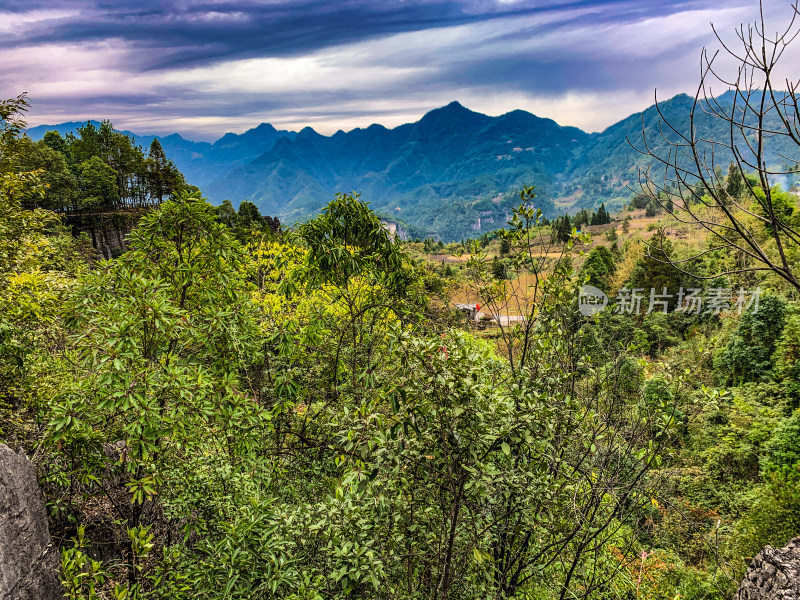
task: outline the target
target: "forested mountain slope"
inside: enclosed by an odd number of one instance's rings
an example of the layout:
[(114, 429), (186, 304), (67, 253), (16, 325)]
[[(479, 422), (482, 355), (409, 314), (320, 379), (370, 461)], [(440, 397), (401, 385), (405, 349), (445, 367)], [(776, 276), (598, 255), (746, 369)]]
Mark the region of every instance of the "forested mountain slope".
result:
[[(175, 133), (160, 139), (165, 150), (190, 183), (199, 186), (212, 202), (252, 200), (263, 213), (277, 215), (287, 225), (313, 217), (335, 192), (358, 192), (384, 217), (403, 223), (413, 236), (455, 240), (490, 231), (504, 224), (521, 185), (536, 184), (537, 206), (549, 217), (605, 204), (613, 210), (629, 200), (638, 182), (638, 170), (651, 162), (640, 150), (644, 149), (643, 137), (662, 156), (688, 129), (693, 99), (682, 94), (622, 120), (601, 132), (592, 134), (519, 110), (495, 117), (474, 112), (455, 102), (426, 114), (420, 121), (389, 129), (377, 124), (325, 137), (308, 127), (297, 133), (278, 130), (266, 123), (239, 135), (229, 133), (212, 144), (188, 141)], [(707, 107), (699, 106), (694, 126), (699, 138), (725, 141), (730, 136), (724, 122), (707, 114)], [(774, 160), (792, 160), (791, 149), (775, 148)], [(731, 157), (719, 150), (714, 157), (714, 163), (725, 169)], [(28, 131), (35, 139), (52, 127), (42, 126)], [(732, 98), (728, 93), (717, 99), (723, 107), (730, 107)], [(54, 128), (64, 131), (76, 128), (76, 123), (67, 123)], [(153, 137), (135, 136), (136, 142), (147, 145)]]
[[(694, 98), (683, 93), (649, 108), (640, 113), (636, 113), (600, 132), (589, 136), (565, 175), (565, 181), (582, 186), (588, 193), (588, 202), (580, 202), (581, 207), (587, 206), (601, 198), (607, 202), (615, 197), (615, 192), (607, 185), (593, 188), (592, 183), (602, 178), (617, 179), (636, 184), (638, 180), (638, 169), (647, 167), (651, 162), (643, 153), (648, 147), (661, 157), (666, 157), (670, 150), (679, 152), (680, 164), (688, 164), (688, 148), (674, 146), (685, 142), (680, 137), (688, 135)], [(695, 108), (693, 125), (697, 140), (712, 140), (730, 144), (730, 129), (727, 123), (712, 113), (712, 109), (730, 111), (733, 105), (733, 95), (727, 93), (718, 97), (712, 107), (702, 103)], [(788, 138), (774, 136), (766, 146), (767, 158), (776, 163), (795, 162), (800, 160), (796, 149)], [(726, 171), (732, 155), (717, 145), (713, 155), (709, 152), (705, 157), (709, 165), (713, 164)], [(784, 129), (775, 114), (767, 116), (766, 128), (775, 131)], [(736, 139), (746, 158), (749, 154), (742, 139)], [(759, 105), (756, 91), (750, 102), (754, 105)], [(736, 106), (741, 108), (744, 100), (740, 96)]]
[(287, 222), (303, 219), (319, 210), (328, 196), (340, 191), (359, 191), (379, 211), (405, 221), (414, 228), (452, 238), (481, 230), (480, 218), (487, 229), (492, 229), (505, 222), (507, 212), (514, 199), (502, 194), (534, 180), (541, 188), (540, 202), (551, 212), (547, 191), (554, 174), (562, 171), (588, 135), (578, 129), (561, 127), (553, 121), (518, 111), (494, 118), (473, 112), (454, 102), (447, 106), (430, 112), (418, 122), (390, 130), (377, 125), (325, 137), (307, 128), (300, 132), (294, 140), (282, 139), (269, 151), (251, 163), (233, 170), (227, 176), (208, 187), (207, 191), (213, 200), (248, 198), (265, 212), (279, 215)]
[[(281, 138), (294, 138), (296, 132), (276, 130), (271, 124), (264, 123), (241, 134), (228, 133), (212, 143), (188, 140), (176, 133), (165, 136), (142, 135), (125, 130), (120, 132), (132, 137), (136, 143), (144, 148), (149, 147), (153, 139), (159, 139), (167, 155), (173, 160), (189, 182), (200, 187), (204, 187), (216, 179), (223, 176), (236, 165), (247, 163), (268, 150)], [(40, 140), (47, 131), (57, 131), (62, 134), (75, 133), (85, 122), (68, 122), (56, 125), (41, 125), (27, 130), (28, 135), (34, 140)], [(91, 121), (95, 126), (100, 127), (99, 121)]]

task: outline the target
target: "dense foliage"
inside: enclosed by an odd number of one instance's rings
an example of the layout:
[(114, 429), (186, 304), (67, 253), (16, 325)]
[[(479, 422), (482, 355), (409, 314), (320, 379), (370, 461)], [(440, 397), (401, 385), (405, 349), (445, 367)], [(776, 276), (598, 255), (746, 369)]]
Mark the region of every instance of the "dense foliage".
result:
[(19, 138), (15, 167), (22, 172), (41, 171), (40, 180), (44, 188), (43, 196), (30, 200), (35, 206), (61, 212), (87, 212), (149, 206), (170, 198), (179, 190), (186, 186), (183, 176), (172, 161), (168, 159), (158, 139), (153, 140), (146, 154), (130, 137), (115, 130), (110, 121), (103, 121), (98, 127), (90, 122), (63, 137), (56, 131), (47, 132), (40, 141), (35, 142), (27, 137)]
[[(280, 235), (250, 202), (213, 208), (195, 191), (153, 177), (124, 139), (88, 128), (77, 137), (34, 143), (22, 136), (25, 97), (0, 103), (0, 438), (27, 451), (39, 467), (53, 537), (61, 552), (63, 584), (68, 598), (510, 599), (729, 599), (749, 559), (765, 544), (781, 545), (800, 530), (800, 322), (796, 297), (776, 277), (743, 273), (738, 279), (691, 282), (650, 247), (679, 260), (698, 244), (651, 217), (651, 233), (621, 231), (606, 210), (545, 222), (532, 188), (523, 188), (507, 229), (469, 244), (399, 243), (358, 195), (337, 195), (316, 218)], [(584, 282), (614, 297), (622, 290), (653, 288), (672, 295), (685, 288), (764, 288), (759, 306), (689, 314), (676, 299), (637, 314), (607, 309), (589, 317), (577, 311)], [(85, 243), (62, 230), (57, 213), (41, 208), (124, 207), (142, 192), (157, 205), (140, 219), (125, 253), (112, 261), (97, 261)], [(453, 308), (450, 297), (464, 288), (489, 314), (518, 316), (483, 331)], [(600, 242), (579, 229), (601, 225), (609, 234)], [(710, 251), (709, 267), (738, 257)], [(796, 197), (786, 193), (787, 210), (795, 211)]]

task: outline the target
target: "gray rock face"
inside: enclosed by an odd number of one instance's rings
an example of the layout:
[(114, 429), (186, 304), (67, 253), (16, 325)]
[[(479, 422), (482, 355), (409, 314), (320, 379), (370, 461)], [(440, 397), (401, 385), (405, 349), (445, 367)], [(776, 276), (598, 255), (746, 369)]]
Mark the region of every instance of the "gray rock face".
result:
[(50, 539), (44, 503), (37, 481), (35, 468), (24, 455), (15, 453), (5, 445), (0, 444), (0, 600), (55, 600), (63, 597), (63, 592), (57, 575), (60, 563), (56, 549), (50, 546)]
[(110, 259), (118, 256), (128, 250), (128, 246), (126, 237), (129, 232), (106, 224), (102, 226), (94, 228), (90, 228), (88, 233), (94, 247), (103, 259)]
[(71, 215), (64, 217), (64, 222), (72, 228), (74, 236), (84, 232), (91, 242), (99, 257), (103, 259), (112, 259), (128, 250), (128, 244), (127, 237), (136, 226), (140, 218), (146, 213), (148, 209), (142, 208), (107, 214), (99, 214)]
[(742, 582), (734, 600), (800, 600), (800, 536), (791, 540), (783, 549), (774, 549), (770, 546), (766, 546), (753, 560)]

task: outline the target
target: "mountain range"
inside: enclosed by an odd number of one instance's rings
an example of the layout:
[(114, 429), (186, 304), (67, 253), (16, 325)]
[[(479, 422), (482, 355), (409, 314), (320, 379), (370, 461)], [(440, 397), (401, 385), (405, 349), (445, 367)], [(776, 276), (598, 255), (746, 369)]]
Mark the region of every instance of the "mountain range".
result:
[[(523, 185), (536, 185), (536, 204), (549, 217), (605, 203), (610, 210), (619, 207), (633, 196), (640, 167), (648, 165), (647, 159), (628, 142), (641, 141), (643, 132), (656, 149), (666, 150), (661, 133), (662, 116), (685, 130), (693, 99), (682, 94), (621, 121), (598, 133), (588, 133), (518, 109), (495, 118), (472, 111), (455, 102), (429, 112), (416, 122), (389, 129), (378, 124), (325, 136), (307, 127), (298, 132), (278, 130), (266, 123), (240, 134), (228, 133), (213, 143), (192, 141), (175, 134), (159, 137), (165, 151), (192, 184), (199, 186), (214, 204), (228, 198), (235, 206), (244, 199), (254, 202), (264, 214), (279, 217), (286, 225), (312, 217), (338, 192), (359, 192), (383, 218), (399, 224), (413, 237), (431, 236), (447, 241), (480, 235), (504, 225)], [(696, 125), (699, 135), (724, 139), (724, 125), (701, 111)], [(75, 131), (82, 122), (30, 128), (27, 133), (36, 140), (50, 130)], [(125, 132), (146, 149), (154, 137)]]

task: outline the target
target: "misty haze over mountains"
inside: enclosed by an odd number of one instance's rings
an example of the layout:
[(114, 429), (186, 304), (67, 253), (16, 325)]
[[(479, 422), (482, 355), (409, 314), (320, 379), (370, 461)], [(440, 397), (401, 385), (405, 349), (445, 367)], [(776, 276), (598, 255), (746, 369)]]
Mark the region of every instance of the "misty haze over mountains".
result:
[[(538, 196), (535, 204), (549, 217), (605, 203), (611, 210), (630, 200), (638, 179), (638, 169), (648, 162), (628, 141), (641, 145), (643, 127), (649, 142), (664, 150), (658, 111), (653, 107), (631, 116), (594, 135), (518, 109), (495, 118), (472, 111), (455, 102), (425, 114), (419, 121), (388, 129), (378, 124), (325, 136), (308, 127), (298, 132), (276, 130), (272, 125), (262, 124), (241, 134), (228, 133), (213, 143), (189, 141), (177, 134), (158, 136), (165, 150), (191, 184), (197, 185), (215, 205), (229, 198), (235, 206), (244, 199), (254, 202), (264, 214), (279, 217), (286, 225), (315, 215), (338, 192), (359, 192), (382, 217), (401, 223), (412, 236), (433, 236), (447, 241), (478, 235), (504, 225), (523, 185), (535, 185)], [(659, 104), (661, 113), (673, 124), (686, 128), (693, 99), (683, 94)], [(700, 137), (725, 140), (724, 126), (700, 112), (696, 125)], [(31, 138), (40, 139), (48, 130), (75, 131), (82, 122), (29, 128)], [(129, 132), (145, 149), (154, 138)], [(717, 164), (726, 168), (729, 157), (718, 157)]]

